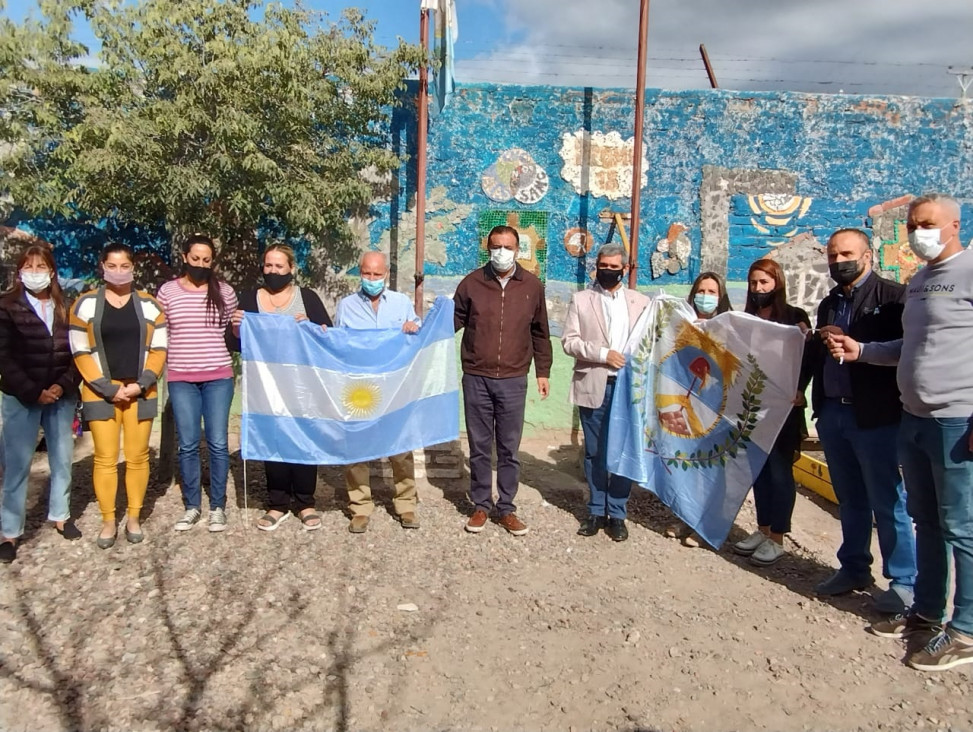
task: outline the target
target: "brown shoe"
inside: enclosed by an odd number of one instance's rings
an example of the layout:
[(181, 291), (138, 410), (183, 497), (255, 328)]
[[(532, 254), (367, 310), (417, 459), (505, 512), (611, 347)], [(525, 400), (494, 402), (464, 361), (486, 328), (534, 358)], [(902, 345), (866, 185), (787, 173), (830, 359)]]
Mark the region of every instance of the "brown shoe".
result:
[(465, 527), (466, 531), (473, 533), (477, 533), (482, 532), (488, 520), (488, 513), (482, 509), (477, 509), (471, 517)]
[(354, 533), (365, 533), (367, 529), (369, 521), (369, 516), (354, 516), (351, 520), (348, 527), (349, 532)]
[(400, 515), (399, 518), (402, 527), (408, 529), (416, 529), (420, 528), (420, 522), (415, 512), (407, 512)]
[(515, 536), (521, 536), (527, 534), (529, 530), (526, 524), (521, 521), (514, 512), (499, 518), (498, 523), (511, 534)]

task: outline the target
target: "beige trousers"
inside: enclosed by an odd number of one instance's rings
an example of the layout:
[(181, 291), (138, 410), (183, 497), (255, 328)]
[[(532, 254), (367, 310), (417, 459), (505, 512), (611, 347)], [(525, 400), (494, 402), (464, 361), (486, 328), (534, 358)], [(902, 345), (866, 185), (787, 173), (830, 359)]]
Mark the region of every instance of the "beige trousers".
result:
[[(414, 457), (412, 451), (388, 457), (392, 467), (395, 489), (393, 504), (395, 513), (400, 516), (405, 513), (415, 512), (417, 507), (417, 492), (415, 480)], [(346, 466), (345, 476), (346, 486), (349, 498), (349, 508), (353, 516), (370, 516), (374, 509), (371, 493), (370, 478), (370, 464), (366, 462)]]

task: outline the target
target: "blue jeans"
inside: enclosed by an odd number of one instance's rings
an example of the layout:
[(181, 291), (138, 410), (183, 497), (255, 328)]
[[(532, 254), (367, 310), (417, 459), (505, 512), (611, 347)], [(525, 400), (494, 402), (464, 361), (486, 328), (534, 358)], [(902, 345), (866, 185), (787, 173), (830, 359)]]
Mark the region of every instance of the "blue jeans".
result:
[(954, 612), (950, 625), (962, 634), (973, 636), (973, 458), (968, 445), (971, 423), (969, 418), (921, 418), (904, 413), (900, 429), (898, 448), (906, 487), (907, 507), (916, 525), (917, 575), (913, 610), (926, 618), (937, 621), (943, 619), (948, 593), (949, 572), (948, 561), (951, 551), (955, 570)]
[(791, 519), (796, 500), (796, 487), (793, 476), (793, 457), (791, 452), (779, 450), (776, 442), (769, 454), (766, 462), (753, 484), (754, 501), (758, 526), (769, 526), (771, 533), (785, 534), (791, 531)]
[(579, 415), (585, 442), (584, 468), (589, 490), (588, 510), (590, 515), (624, 519), (627, 514), (627, 502), (630, 495), (632, 480), (621, 476), (609, 475), (606, 464), (608, 437), (608, 422), (616, 381), (610, 380), (607, 384), (602, 404), (596, 408), (579, 407)]
[(912, 521), (906, 510), (906, 499), (899, 471), (899, 462), (895, 447), (899, 429), (898, 424), (862, 429), (857, 426), (853, 406), (841, 404), (839, 400), (829, 398), (824, 401), (817, 424), (819, 437), (824, 450), (834, 490), (838, 499), (843, 542), (836, 555), (843, 571), (856, 577), (870, 577), (872, 560), (870, 549), (874, 513), (883, 565), (883, 575), (894, 584), (912, 589), (916, 573), (915, 538)]
[(77, 398), (69, 395), (49, 405), (37, 404), (26, 406), (14, 396), (4, 394), (0, 405), (3, 421), (2, 442), (5, 460), (0, 515), (3, 537), (18, 538), (24, 533), (28, 480), (40, 426), (44, 428), (51, 478), (48, 517), (49, 521), (64, 521), (70, 519), (70, 493), (74, 442), (72, 428)]
[(201, 435), (200, 425), (202, 420), (208, 449), (210, 474), (210, 509), (225, 508), (227, 479), (229, 467), (228, 436), (228, 422), (234, 387), (234, 378), (226, 378), (204, 382), (169, 382), (168, 387), (178, 435), (178, 454), (184, 505), (186, 509), (201, 507), (201, 498), (199, 446)]

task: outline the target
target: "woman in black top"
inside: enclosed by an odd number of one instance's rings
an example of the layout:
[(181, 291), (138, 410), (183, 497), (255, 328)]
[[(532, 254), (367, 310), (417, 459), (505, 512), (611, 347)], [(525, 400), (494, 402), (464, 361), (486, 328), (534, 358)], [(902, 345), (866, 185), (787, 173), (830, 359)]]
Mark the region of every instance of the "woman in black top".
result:
[[(810, 380), (809, 360), (806, 356), (808, 349), (806, 345), (794, 405), (769, 454), (766, 463), (753, 484), (758, 530), (745, 539), (733, 545), (734, 552), (750, 557), (751, 563), (761, 566), (767, 566), (776, 562), (784, 555), (783, 536), (791, 530), (791, 520), (796, 498), (796, 488), (793, 476), (793, 463), (799, 455), (802, 440), (807, 433), (804, 411), (806, 404), (804, 392)], [(787, 304), (784, 271), (776, 261), (764, 258), (752, 263), (748, 275), (748, 296), (745, 312), (767, 320), (785, 325), (796, 325), (808, 335), (810, 331), (810, 321), (806, 311)]]
[[(293, 284), (296, 265), (293, 249), (285, 244), (273, 244), (265, 250), (263, 260), (264, 287), (241, 294), (239, 298), (240, 309), (232, 315), (229, 343), (233, 350), (240, 350), (239, 331), (245, 312), (258, 312), (293, 317), (298, 320), (306, 320), (326, 328), (332, 326), (332, 321), (318, 295), (312, 290)], [(314, 495), (317, 479), (317, 466), (269, 461), (264, 461), (268, 492), (267, 511), (258, 521), (258, 530), (273, 531), (294, 511), (300, 519), (305, 530), (321, 529), (321, 520), (314, 509)]]
[(34, 245), (24, 251), (17, 262), (18, 280), (0, 300), (0, 389), (4, 392), (1, 406), (3, 418), (2, 444), (5, 458), (2, 493), (2, 542), (0, 546), (0, 562), (12, 562), (16, 555), (18, 542), (24, 530), (28, 479), (40, 426), (44, 429), (51, 480), (48, 516), (60, 534), (70, 540), (81, 538), (81, 533), (70, 520), (70, 492), (73, 456), (73, 422), (78, 399), (79, 374), (73, 362), (68, 335), (68, 306), (58, 283), (54, 259), (49, 247)]

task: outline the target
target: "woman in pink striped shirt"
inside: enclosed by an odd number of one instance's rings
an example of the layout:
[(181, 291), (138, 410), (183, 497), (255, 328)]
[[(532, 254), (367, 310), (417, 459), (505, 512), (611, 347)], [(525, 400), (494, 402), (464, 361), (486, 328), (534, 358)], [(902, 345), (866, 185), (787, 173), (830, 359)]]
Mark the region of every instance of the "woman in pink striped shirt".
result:
[(238, 304), (235, 292), (214, 270), (215, 248), (212, 238), (202, 235), (192, 235), (183, 245), (184, 274), (160, 287), (157, 299), (165, 310), (169, 330), (167, 383), (179, 440), (178, 454), (185, 514), (174, 526), (177, 531), (190, 530), (201, 518), (201, 491), (199, 447), (202, 423), (208, 448), (210, 476), (209, 532), (224, 531), (227, 525), (225, 510), (227, 478), (229, 469), (228, 422), (234, 386), (232, 362), (224, 338), (225, 329)]

